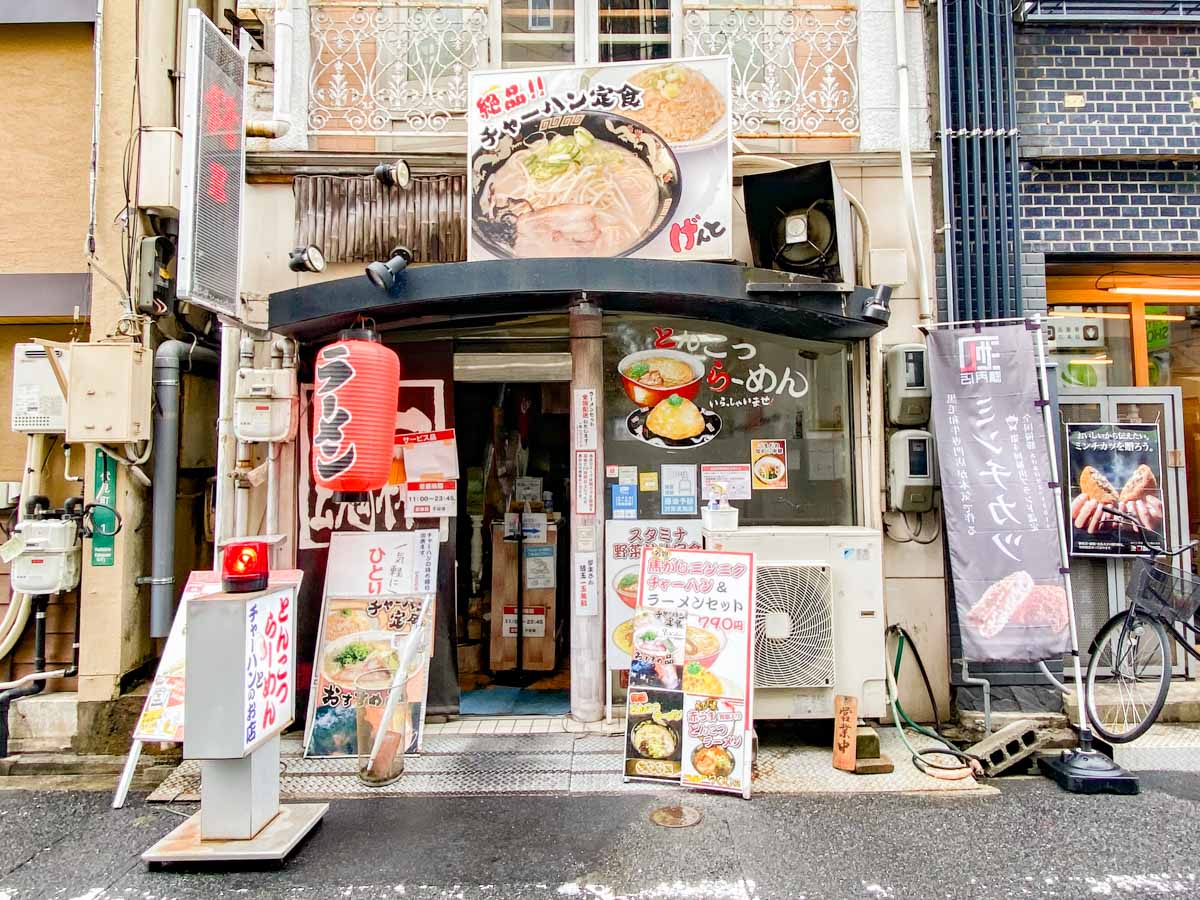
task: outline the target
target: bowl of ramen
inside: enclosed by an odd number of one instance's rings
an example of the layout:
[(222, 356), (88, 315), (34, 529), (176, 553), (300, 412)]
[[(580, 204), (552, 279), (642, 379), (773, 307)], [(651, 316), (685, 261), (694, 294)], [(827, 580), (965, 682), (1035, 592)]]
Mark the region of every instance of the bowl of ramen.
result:
[(706, 747), (698, 745), (691, 753), (691, 767), (700, 775), (709, 778), (726, 778), (733, 774), (736, 764), (735, 759), (727, 748), (719, 746)]
[(395, 671), (399, 663), (399, 653), (392, 645), (393, 633), (384, 631), (370, 631), (350, 634), (330, 642), (325, 649), (321, 662), (322, 673), (327, 680), (349, 690), (355, 689), (355, 680), (361, 675), (373, 669), (387, 668)]
[(375, 618), (366, 612), (366, 602), (352, 602), (345, 605), (340, 605), (330, 611), (327, 616), (325, 632), (326, 639), (332, 641), (350, 634), (373, 630), (377, 625)]
[(640, 722), (631, 729), (630, 741), (634, 748), (642, 757), (652, 759), (668, 759), (676, 752), (678, 745), (678, 737), (672, 728), (649, 719)]
[(652, 349), (628, 354), (617, 365), (625, 393), (638, 407), (654, 408), (674, 396), (691, 402), (698, 396), (705, 369), (703, 361), (692, 355), (680, 351), (665, 349)]
[(621, 570), (614, 579), (613, 584), (614, 589), (624, 604), (632, 609), (636, 607), (640, 574), (640, 565)]
[(685, 640), (685, 659), (688, 663), (695, 662), (705, 669), (710, 669), (726, 645), (726, 640), (724, 635), (688, 625)]
[(652, 129), (666, 140), (678, 152), (710, 146), (727, 136), (724, 121), (726, 106), (725, 99), (707, 77), (696, 68), (679, 63), (643, 70), (631, 76), (627, 81), (642, 89), (642, 109), (627, 111), (627, 115)]
[(657, 236), (677, 208), (681, 192), (679, 164), (667, 143), (643, 124), (611, 113), (589, 112), (576, 115), (526, 122), (516, 136), (503, 135), (493, 149), (480, 149), (472, 159), (472, 237), (486, 250), (498, 258), (621, 257), (635, 252)]
[(762, 456), (754, 463), (753, 474), (759, 482), (766, 485), (779, 484), (786, 476), (786, 467), (784, 461), (776, 456)]

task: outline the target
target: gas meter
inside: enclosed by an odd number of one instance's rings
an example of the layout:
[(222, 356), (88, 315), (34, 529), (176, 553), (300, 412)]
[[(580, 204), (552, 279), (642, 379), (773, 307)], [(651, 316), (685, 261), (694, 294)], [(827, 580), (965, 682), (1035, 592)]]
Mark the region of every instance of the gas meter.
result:
[(34, 498), (30, 504), (29, 517), (17, 524), (9, 546), (17, 552), (11, 563), (10, 582), (14, 591), (35, 595), (49, 595), (73, 590), (79, 584), (81, 560), (80, 519), (81, 503), (74, 510), (69, 502), (61, 517), (41, 517), (36, 513), (38, 501), (45, 498)]
[(297, 372), (292, 368), (278, 368), (266, 369), (240, 368), (237, 373), (235, 391), (234, 434), (238, 440), (249, 442), (278, 442), (291, 440), (296, 435), (298, 404)]

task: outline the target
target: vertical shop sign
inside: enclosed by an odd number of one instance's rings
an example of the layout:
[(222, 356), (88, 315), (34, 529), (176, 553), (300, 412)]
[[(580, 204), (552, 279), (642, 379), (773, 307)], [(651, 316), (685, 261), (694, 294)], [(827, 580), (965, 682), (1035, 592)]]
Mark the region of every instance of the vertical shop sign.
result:
[(293, 722), (295, 705), (294, 663), (295, 621), (292, 590), (286, 589), (265, 594), (248, 601), (246, 605), (246, 671), (244, 711), (244, 748), (247, 752), (264, 739), (281, 731)]
[(753, 554), (650, 547), (643, 550), (633, 628), (626, 738), (625, 776), (631, 778), (674, 782), (689, 786), (749, 795), (751, 778), (754, 565)]
[(573, 392), (573, 424), (575, 439), (574, 445), (577, 450), (598, 450), (598, 422), (596, 390), (592, 388), (575, 388)]
[[(1071, 555), (1076, 556), (1125, 556), (1146, 554), (1145, 530), (1164, 534), (1165, 509), (1162, 494), (1162, 463), (1159, 424), (1091, 423), (1068, 423), (1067, 428), (1067, 467), (1070, 478), (1070, 523)], [(1113, 514), (1113, 509), (1130, 518), (1122, 518)]]
[(928, 339), (933, 397), (933, 425), (937, 440), (946, 527), (964, 658), (977, 661), (1033, 661), (1060, 656), (1069, 649), (1069, 613), (1060, 564), (1055, 490), (1050, 485), (1049, 459), (1033, 347), (1035, 325), (1015, 324), (964, 330), (937, 330)]
[(587, 616), (595, 616), (599, 614), (599, 602), (597, 586), (597, 554), (593, 552), (578, 552), (574, 553), (572, 590), (575, 610), (578, 615)]
[(92, 520), (94, 529), (91, 541), (91, 565), (96, 567), (113, 566), (115, 562), (116, 502), (117, 461), (101, 448), (96, 448), (94, 462), (93, 501), (96, 505), (92, 513)]

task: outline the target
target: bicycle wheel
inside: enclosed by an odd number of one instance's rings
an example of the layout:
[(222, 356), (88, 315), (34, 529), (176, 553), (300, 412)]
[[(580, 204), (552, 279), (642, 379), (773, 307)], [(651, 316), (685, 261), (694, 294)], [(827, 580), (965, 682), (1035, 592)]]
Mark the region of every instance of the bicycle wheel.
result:
[(1110, 743), (1122, 743), (1134, 740), (1145, 732), (1160, 714), (1168, 693), (1171, 674), (1171, 646), (1165, 629), (1160, 621), (1142, 612), (1116, 614), (1102, 628), (1097, 637), (1087, 670), (1087, 715), (1098, 735)]

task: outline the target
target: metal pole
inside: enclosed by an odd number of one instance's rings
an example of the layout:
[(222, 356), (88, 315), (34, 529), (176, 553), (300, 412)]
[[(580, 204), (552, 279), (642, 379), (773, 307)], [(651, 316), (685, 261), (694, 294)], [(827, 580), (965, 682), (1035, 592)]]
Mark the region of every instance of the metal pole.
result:
[(995, 121), (993, 114), (993, 102), (992, 75), (987, 57), (994, 56), (991, 22), (991, 15), (986, 11), (980, 18), (980, 63), (983, 92), (983, 132), (987, 193), (978, 197), (978, 208), (981, 214), (985, 211), (987, 241), (984, 248), (988, 275), (989, 295), (986, 299), (987, 314), (993, 316), (1003, 314), (999, 307), (999, 287), (996, 261), (997, 247), (997, 232), (994, 214), (1002, 199), (1002, 194), (996, 182), (996, 150), (994, 141)]
[(1015, 65), (1014, 47), (1015, 37), (1011, 13), (1003, 19), (1005, 27), (1005, 57), (1008, 74), (1006, 89), (1009, 104), (1011, 120), (1010, 136), (1007, 138), (1012, 184), (1008, 197), (1013, 224), (1013, 273), (1015, 304), (1015, 312), (1019, 314), (1024, 312), (1022, 273), (1021, 207), (1020, 196), (1020, 175), (1018, 147), (1019, 137), (1016, 124)]
[(951, 112), (950, 73), (948, 65), (947, 48), (949, 17), (943, 1), (939, 8), (938, 49), (940, 84), (939, 84), (941, 124), (943, 225), (945, 229), (943, 247), (946, 270), (947, 302), (947, 316), (956, 315), (955, 306), (959, 292), (957, 281), (958, 276), (955, 253), (955, 229), (957, 225), (957, 216), (952, 201), (954, 154), (956, 149), (951, 132)]
[(958, 112), (958, 131), (956, 135), (958, 156), (958, 227), (955, 237), (954, 253), (959, 254), (958, 270), (961, 274), (962, 284), (956, 309), (947, 311), (950, 317), (969, 316), (974, 313), (974, 291), (971, 283), (970, 244), (967, 234), (969, 210), (968, 169), (967, 147), (964, 142), (967, 120), (965, 93), (963, 38), (963, 3), (954, 3), (955, 15), (955, 43), (956, 59), (955, 80), (957, 88)]
[(968, 58), (969, 80), (965, 82), (963, 92), (970, 95), (970, 120), (968, 124), (971, 130), (972, 184), (974, 207), (972, 211), (972, 240), (974, 255), (974, 266), (975, 290), (972, 314), (979, 319), (987, 316), (985, 289), (985, 270), (983, 256), (984, 233), (982, 204), (983, 190), (981, 176), (981, 153), (980, 149), (978, 95), (977, 87), (979, 76), (977, 55), (978, 47), (978, 37), (976, 23), (976, 5), (972, 3), (959, 3), (968, 13), (969, 54)]
[(1039, 392), (1046, 435), (1051, 479), (1056, 495), (1060, 560), (1067, 600), (1072, 655), (1074, 663), (1074, 676), (1077, 702), (1079, 706), (1079, 725), (1081, 749), (1086, 752), (1092, 750), (1092, 732), (1088, 723), (1084, 681), (1081, 670), (1077, 627), (1070, 569), (1070, 563), (1064, 516), (1065, 502), (1063, 486), (1060, 480), (1057, 456), (1054, 450), (1056, 444), (1051, 413), (1050, 395), (1048, 388), (1044, 340), (1040, 315), (1034, 315), (1031, 320), (1037, 325), (1036, 343), (1039, 378)]

